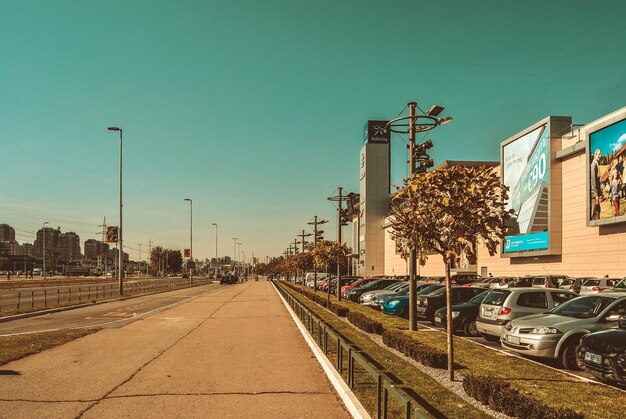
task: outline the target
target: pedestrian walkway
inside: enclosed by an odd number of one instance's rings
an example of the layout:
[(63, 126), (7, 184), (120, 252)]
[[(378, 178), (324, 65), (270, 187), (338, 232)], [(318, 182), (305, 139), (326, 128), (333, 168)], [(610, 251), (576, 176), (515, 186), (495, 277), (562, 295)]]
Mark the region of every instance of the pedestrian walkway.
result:
[(249, 282), (230, 286), (118, 329), (107, 329), (67, 344), (0, 367), (0, 417), (22, 418), (31, 417), (84, 417), (89, 418), (116, 417), (135, 417), (270, 418), (345, 418), (349, 417), (271, 284), (267, 282)]

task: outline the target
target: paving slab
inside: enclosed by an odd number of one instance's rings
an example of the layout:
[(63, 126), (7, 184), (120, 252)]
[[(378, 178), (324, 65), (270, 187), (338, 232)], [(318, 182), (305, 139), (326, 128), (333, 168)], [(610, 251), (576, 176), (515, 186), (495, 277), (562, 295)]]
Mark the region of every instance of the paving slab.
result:
[(8, 364), (0, 368), (15, 371), (20, 375), (0, 376), (0, 417), (137, 417), (293, 417), (340, 418), (349, 417), (271, 284), (267, 282), (253, 282), (223, 287), (218, 291), (158, 313), (118, 329), (107, 329), (61, 346)]

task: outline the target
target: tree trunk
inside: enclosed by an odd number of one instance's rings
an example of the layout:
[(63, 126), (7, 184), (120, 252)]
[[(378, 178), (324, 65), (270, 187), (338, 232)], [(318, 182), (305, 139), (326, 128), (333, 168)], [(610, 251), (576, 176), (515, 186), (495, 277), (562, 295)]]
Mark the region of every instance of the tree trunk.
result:
[(454, 363), (453, 340), (453, 328), (451, 304), (451, 291), (450, 268), (450, 261), (445, 261), (446, 267), (446, 305), (447, 327), (447, 339), (448, 361), (448, 367), (449, 377), (452, 382), (454, 379)]

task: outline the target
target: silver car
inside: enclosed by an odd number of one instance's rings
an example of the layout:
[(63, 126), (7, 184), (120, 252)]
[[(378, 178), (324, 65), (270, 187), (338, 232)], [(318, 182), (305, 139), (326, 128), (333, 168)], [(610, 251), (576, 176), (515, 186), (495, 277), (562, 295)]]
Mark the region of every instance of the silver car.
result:
[(599, 292), (605, 290), (612, 288), (620, 282), (620, 279), (604, 278), (591, 278), (584, 281), (581, 286), (580, 291), (580, 295), (594, 294)]
[(374, 297), (393, 294), (397, 292), (401, 289), (409, 286), (407, 282), (398, 282), (393, 284), (392, 284), (385, 288), (380, 290), (374, 290), (363, 293), (359, 298), (360, 303), (364, 305), (374, 305), (373, 301)]
[(486, 339), (492, 341), (498, 341), (507, 323), (513, 319), (538, 313), (543, 313), (552, 309), (560, 304), (578, 296), (577, 294), (567, 290), (544, 288), (521, 287), (519, 288), (504, 288), (492, 289), (482, 302), (476, 324), (479, 333)]
[(505, 348), (521, 354), (532, 356), (559, 359), (565, 368), (572, 369), (577, 369), (575, 349), (585, 334), (617, 327), (620, 317), (626, 313), (626, 296), (622, 293), (606, 293), (582, 296), (564, 303), (546, 314), (538, 314), (511, 321), (506, 327), (501, 339), (501, 345)]

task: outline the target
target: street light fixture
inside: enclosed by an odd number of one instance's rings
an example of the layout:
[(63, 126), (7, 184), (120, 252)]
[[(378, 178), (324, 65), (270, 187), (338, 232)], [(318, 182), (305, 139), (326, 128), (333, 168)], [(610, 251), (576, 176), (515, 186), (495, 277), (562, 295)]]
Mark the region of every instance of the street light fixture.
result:
[(211, 224), (215, 226), (215, 279), (217, 279), (218, 273), (218, 227), (217, 223), (213, 223)]
[(232, 270), (233, 274), (235, 270), (236, 254), (236, 247), (238, 238), (232, 238), (232, 239), (234, 242), (234, 244), (233, 259), (232, 264)]
[(108, 130), (111, 131), (119, 132), (120, 145), (119, 160), (119, 218), (118, 241), (119, 244), (118, 261), (119, 294), (123, 296), (123, 248), (122, 231), (123, 233), (122, 218), (123, 214), (122, 210), (123, 206), (122, 195), (122, 170), (123, 130), (118, 127), (108, 127)]
[[(409, 152), (410, 156), (409, 165), (409, 178), (419, 171), (425, 171), (427, 167), (432, 166), (432, 161), (426, 153), (425, 150), (432, 147), (432, 141), (428, 140), (425, 144), (416, 145), (415, 138), (416, 133), (425, 132), (429, 131), (439, 126), (450, 122), (454, 119), (449, 116), (442, 118), (438, 117), (445, 108), (439, 105), (434, 105), (426, 113), (418, 106), (416, 102), (409, 102), (407, 106), (409, 110), (409, 115), (396, 118), (388, 122), (386, 126), (391, 132), (409, 135)], [(409, 256), (409, 330), (417, 330), (416, 303), (417, 290), (416, 289), (416, 267), (417, 269), (416, 251), (412, 249)], [(451, 292), (448, 288), (448, 310), (451, 305), (449, 300)], [(420, 168), (415, 167), (418, 160), (420, 163)], [(421, 113), (417, 115), (416, 110), (417, 108)], [(447, 316), (451, 318), (450, 311)]]
[(45, 227), (48, 223), (49, 225), (49, 222), (45, 222), (44, 221), (42, 230), (43, 242), (43, 277), (45, 280), (46, 272), (46, 261), (45, 252), (46, 248), (45, 243), (45, 232), (46, 234)]
[[(190, 204), (190, 262), (193, 262), (193, 204), (192, 199), (188, 198), (185, 198), (184, 201), (188, 201)], [(191, 265), (188, 261), (188, 270), (190, 278), (190, 281), (192, 278), (192, 270)]]

